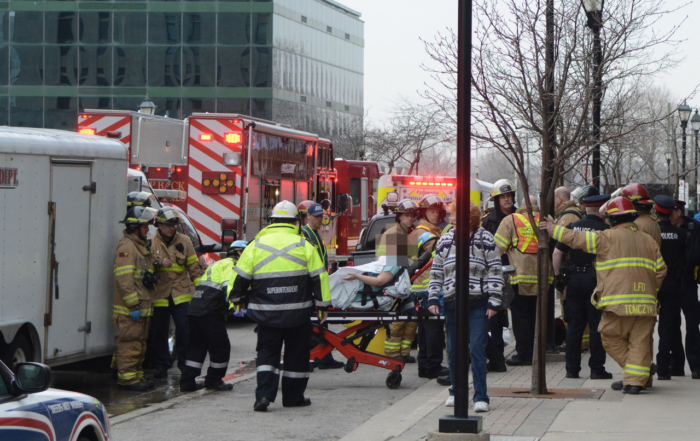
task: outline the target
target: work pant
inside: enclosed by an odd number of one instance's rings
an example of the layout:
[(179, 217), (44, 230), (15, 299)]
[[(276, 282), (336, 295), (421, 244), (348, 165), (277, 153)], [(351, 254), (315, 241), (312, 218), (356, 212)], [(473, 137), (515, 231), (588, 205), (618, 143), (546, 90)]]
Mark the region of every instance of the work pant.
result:
[(572, 274), (567, 289), (567, 294), (565, 304), (565, 316), (568, 323), (566, 337), (566, 369), (568, 373), (578, 374), (581, 369), (581, 352), (584, 333), (588, 326), (590, 330), (589, 335), (589, 342), (591, 354), (588, 364), (592, 372), (600, 373), (606, 370), (604, 366), (606, 358), (600, 335), (597, 330), (602, 316), (602, 311), (596, 309), (591, 302), (591, 296), (595, 289), (597, 282), (595, 272), (584, 274)]
[(417, 328), (417, 323), (413, 322), (395, 321), (390, 324), (390, 332), (389, 336), (385, 338), (385, 355), (390, 357), (405, 356), (410, 355), (411, 346), (415, 337)]
[(490, 334), (486, 348), (486, 352), (489, 363), (498, 364), (503, 364), (505, 360), (504, 353), (505, 344), (503, 338), (503, 328), (507, 328), (509, 325), (507, 309), (497, 311), (497, 314), (490, 319), (488, 323)]
[(418, 355), (417, 359), (419, 371), (425, 372), (428, 375), (442, 369), (443, 355), (443, 348), (445, 340), (444, 323), (442, 320), (429, 320), (418, 323), (417, 339), (418, 337)]
[(201, 373), (202, 366), (208, 352), (210, 357), (210, 361), (205, 380), (205, 386), (211, 388), (220, 385), (228, 367), (231, 347), (225, 324), (225, 316), (221, 313), (213, 313), (202, 316), (187, 316), (190, 333), (184, 372), (181, 377), (180, 385), (194, 386), (195, 380)]
[(170, 366), (170, 361), (168, 341), (169, 336), (170, 318), (172, 316), (175, 326), (175, 348), (178, 359), (177, 365), (181, 372), (184, 372), (189, 335), (189, 327), (186, 314), (189, 306), (189, 302), (182, 303), (177, 305), (174, 304), (172, 297), (168, 297), (169, 305), (166, 307), (155, 307), (151, 331), (151, 336), (149, 340), (151, 347), (150, 355), (156, 369), (163, 369), (167, 370)]
[(278, 389), (280, 372), (279, 366), (283, 343), (284, 345), (284, 370), (282, 374), (282, 398), (284, 406), (292, 406), (302, 404), (304, 400), (304, 394), (310, 374), (309, 365), (312, 326), (310, 321), (291, 328), (274, 328), (261, 325), (257, 327), (258, 340), (256, 349), (257, 353), (257, 378), (256, 399), (266, 398), (273, 402), (275, 401)]
[[(700, 332), (699, 328), (700, 312), (700, 305), (697, 299), (697, 285), (690, 288), (681, 289), (679, 284), (674, 284), (667, 289), (667, 283), (671, 281), (667, 279), (659, 292), (659, 300), (661, 304), (659, 312), (659, 351), (657, 355), (658, 373), (662, 375), (669, 375), (671, 364), (675, 372), (684, 370), (686, 355), (692, 372), (700, 372)], [(685, 351), (683, 348), (681, 328), (681, 310), (685, 316), (686, 328)]]
[(608, 311), (604, 311), (598, 329), (600, 333), (603, 345), (607, 353), (624, 369), (623, 384), (628, 385), (647, 386), (653, 354), (649, 345), (656, 321), (656, 316), (620, 316)]
[(117, 345), (117, 356), (118, 384), (125, 385), (130, 385), (145, 380), (142, 366), (144, 361), (147, 344), (149, 317), (143, 317), (137, 321), (133, 320), (130, 316), (118, 314), (116, 320), (118, 332)]
[(510, 306), (512, 318), (513, 332), (516, 342), (516, 351), (520, 358), (525, 362), (531, 362), (533, 355), (537, 306), (537, 296), (534, 295), (528, 296), (516, 294)]

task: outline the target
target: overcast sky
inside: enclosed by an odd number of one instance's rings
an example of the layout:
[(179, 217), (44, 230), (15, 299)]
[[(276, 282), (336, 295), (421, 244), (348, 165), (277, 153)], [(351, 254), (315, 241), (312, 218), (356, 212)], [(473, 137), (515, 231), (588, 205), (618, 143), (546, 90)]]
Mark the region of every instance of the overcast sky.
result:
[[(419, 37), (431, 40), (438, 32), (450, 27), (456, 30), (458, 0), (434, 0), (430, 3), (423, 0), (339, 0), (343, 4), (362, 13), (362, 19), (365, 23), (365, 109), (372, 120), (379, 120), (387, 116), (393, 102), (402, 95), (417, 98), (417, 91), (425, 89), (424, 82), (429, 80), (429, 76), (420, 67), (421, 63), (430, 63)], [(679, 99), (689, 95), (700, 83), (700, 1), (696, 0), (681, 10), (665, 17), (655, 26), (655, 31), (664, 31), (688, 17), (676, 34), (677, 39), (686, 40), (680, 44), (681, 53), (685, 58), (682, 64), (672, 72), (657, 79), (655, 83), (666, 85)], [(689, 2), (684, 0), (665, 0), (666, 7), (673, 8)], [(700, 107), (700, 92), (687, 103), (692, 107)]]

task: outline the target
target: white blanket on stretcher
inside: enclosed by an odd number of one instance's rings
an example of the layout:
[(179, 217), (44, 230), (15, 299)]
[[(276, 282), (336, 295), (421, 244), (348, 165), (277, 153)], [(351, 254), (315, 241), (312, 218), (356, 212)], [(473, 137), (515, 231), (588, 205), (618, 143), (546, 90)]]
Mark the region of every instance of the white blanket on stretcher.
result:
[[(357, 297), (361, 284), (358, 280), (346, 281), (342, 279), (351, 273), (369, 273), (380, 274), (386, 265), (386, 256), (381, 256), (374, 262), (359, 266), (342, 267), (329, 276), (329, 280), (332, 304), (333, 308), (344, 309), (374, 309), (374, 303), (369, 298), (367, 302), (363, 307)], [(405, 270), (401, 275), (395, 286), (400, 287), (399, 292), (395, 297), (400, 298), (406, 298), (410, 293), (410, 280)], [(394, 300), (394, 297), (385, 296), (377, 297), (380, 310), (390, 310)]]

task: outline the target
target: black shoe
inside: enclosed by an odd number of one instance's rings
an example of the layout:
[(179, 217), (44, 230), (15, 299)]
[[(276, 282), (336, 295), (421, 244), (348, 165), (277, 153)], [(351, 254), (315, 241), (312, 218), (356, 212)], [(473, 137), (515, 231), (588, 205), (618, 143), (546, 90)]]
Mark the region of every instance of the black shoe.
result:
[(168, 374), (168, 373), (167, 369), (156, 369), (155, 373), (154, 373), (153, 377), (157, 379), (166, 378), (167, 378)]
[(532, 360), (525, 360), (520, 357), (521, 356), (517, 354), (515, 355), (505, 361), (507, 365), (512, 366), (531, 366), (532, 364)]
[(142, 392), (144, 392), (148, 390), (148, 385), (144, 382), (145, 383), (139, 382), (136, 383), (128, 385), (119, 385), (119, 389), (127, 391)]
[(440, 377), (449, 376), (449, 369), (445, 367), (440, 366), (426, 373), (426, 377), (429, 379), (436, 379)]
[(234, 388), (233, 384), (225, 383), (223, 382), (219, 384), (214, 386), (205, 385), (206, 388), (210, 390), (221, 391), (230, 391)]
[(260, 412), (264, 412), (268, 410), (267, 409), (271, 402), (270, 400), (264, 397), (263, 398), (257, 399), (254, 404), (254, 411)]
[(567, 372), (566, 374), (566, 378), (575, 379), (581, 378), (580, 377), (578, 373), (571, 372)]
[(195, 383), (193, 384), (180, 384), (180, 392), (194, 392), (203, 389), (205, 386), (203, 384)]
[(323, 370), (328, 369), (339, 369), (344, 367), (344, 363), (333, 359), (328, 362), (321, 362), (318, 364), (318, 368)]
[(636, 385), (625, 385), (622, 391), (625, 394), (638, 395), (643, 388), (642, 386)]
[(613, 378), (613, 374), (603, 370), (604, 371), (596, 372), (591, 372), (590, 377), (590, 379), (594, 380), (611, 379)]
[(659, 374), (657, 376), (657, 380), (662, 380), (660, 381), (668, 380), (672, 380), (671, 375), (667, 375)]
[(487, 364), (487, 372), (507, 372), (507, 367), (505, 363), (498, 363), (492, 362)]
[(700, 379), (700, 371), (693, 371), (692, 374), (692, 379)]
[(621, 381), (616, 381), (611, 384), (611, 389), (614, 390), (619, 391), (623, 390), (624, 386), (623, 382), (620, 380)]
[(407, 363), (416, 363), (416, 358), (410, 355), (406, 355), (408, 356), (403, 356), (404, 362)]
[(449, 376), (445, 376), (447, 377), (438, 377), (436, 381), (439, 385), (446, 386), (451, 386), (452, 384)]
[(296, 404), (283, 404), (283, 407), (304, 407), (309, 406), (311, 405), (311, 401), (310, 398), (304, 398), (303, 402)]
[(427, 374), (426, 374), (425, 370), (420, 369), (419, 368), (418, 373), (419, 378), (427, 378)]

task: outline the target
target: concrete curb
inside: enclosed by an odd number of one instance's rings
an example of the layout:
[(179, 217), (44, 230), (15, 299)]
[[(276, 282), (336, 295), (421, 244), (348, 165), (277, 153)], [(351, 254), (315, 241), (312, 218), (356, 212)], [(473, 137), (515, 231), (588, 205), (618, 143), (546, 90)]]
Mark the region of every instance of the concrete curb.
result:
[[(133, 419), (169, 408), (196, 398), (204, 396), (214, 392), (214, 390), (203, 389), (193, 393), (187, 393), (164, 402), (123, 414), (110, 419), (111, 427)], [(231, 384), (236, 384), (256, 376), (258, 372), (252, 372), (225, 382)]]

